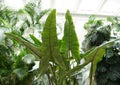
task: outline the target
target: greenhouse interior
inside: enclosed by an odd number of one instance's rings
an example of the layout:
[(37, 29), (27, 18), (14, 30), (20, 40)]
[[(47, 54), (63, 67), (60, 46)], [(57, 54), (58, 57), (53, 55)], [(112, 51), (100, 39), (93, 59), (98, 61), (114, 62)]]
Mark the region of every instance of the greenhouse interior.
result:
[(0, 0), (0, 85), (120, 85), (120, 0)]

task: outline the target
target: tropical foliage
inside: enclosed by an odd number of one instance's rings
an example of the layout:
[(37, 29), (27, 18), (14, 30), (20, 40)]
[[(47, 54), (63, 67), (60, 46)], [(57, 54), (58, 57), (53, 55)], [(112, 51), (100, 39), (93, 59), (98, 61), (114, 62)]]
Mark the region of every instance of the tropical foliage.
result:
[[(120, 55), (119, 54), (120, 50), (119, 49), (119, 45), (120, 43), (118, 42), (114, 43), (116, 44), (111, 45), (108, 47), (107, 48), (103, 56), (102, 62), (101, 60), (97, 65), (97, 69), (95, 73), (95, 77), (96, 79), (97, 85), (118, 85), (120, 84), (119, 81), (120, 80), (119, 73), (120, 75), (119, 66), (119, 59)], [(91, 18), (92, 16), (88, 19), (90, 20), (85, 24), (86, 28), (84, 28), (88, 30), (87, 36), (86, 34), (85, 39), (83, 43), (84, 43), (83, 47), (84, 46), (83, 50), (85, 51), (91, 49), (93, 47), (98, 46), (107, 41), (109, 41), (109, 40), (114, 38), (114, 39), (118, 38), (116, 31), (116, 30), (119, 31), (119, 19), (115, 17), (109, 17), (107, 18), (107, 22), (111, 23), (111, 24), (104, 26), (104, 22), (105, 21), (101, 20), (102, 24), (96, 24), (95, 18), (96, 19), (94, 15), (93, 18)], [(93, 19), (94, 17), (94, 21), (91, 23), (90, 23)], [(99, 19), (98, 21), (100, 21)], [(92, 30), (93, 29), (95, 30)]]
[[(41, 18), (50, 10), (41, 10), (40, 3), (40, 2), (36, 3), (30, 3), (26, 5), (24, 9), (21, 9), (17, 11), (12, 10), (2, 5), (1, 4), (0, 11), (0, 29), (7, 29), (6, 35), (0, 43), (0, 85), (79, 85), (77, 78), (75, 75), (78, 72), (83, 68), (90, 63), (91, 63), (91, 67), (89, 76), (90, 80), (90, 85), (94, 84), (93, 83), (95, 73), (97, 82), (97, 71), (101, 72), (101, 70), (98, 70), (99, 66), (99, 63), (106, 56), (108, 57), (112, 57), (114, 55), (113, 51), (114, 45), (119, 47), (119, 44), (113, 44), (115, 40), (111, 41), (110, 40), (110, 36), (112, 27), (119, 27), (119, 23), (118, 25), (119, 20), (115, 18), (114, 19), (108, 18), (109, 22), (113, 23), (110, 25), (104, 26), (104, 22), (101, 20), (96, 20), (95, 16), (91, 17), (89, 21), (84, 26), (88, 33), (85, 38), (86, 38), (83, 48), (86, 52), (82, 54), (80, 51), (80, 49), (77, 36), (75, 31), (75, 27), (69, 10), (66, 11), (65, 17), (64, 30), (64, 34), (62, 39), (58, 39), (58, 36), (56, 20), (56, 11), (55, 9), (51, 11), (46, 20), (45, 23), (41, 23)], [(39, 61), (39, 68), (36, 70), (32, 69), (35, 63), (35, 60)], [(114, 78), (109, 77), (112, 79), (116, 79), (120, 76), (119, 75), (115, 75), (118, 73), (119, 69), (118, 68), (114, 77), (113, 73)], [(85, 61), (82, 65), (80, 62), (84, 57)], [(107, 47), (107, 49), (112, 49), (107, 51), (106, 55), (104, 55), (106, 51), (106, 46)], [(106, 72), (106, 68), (102, 70), (102, 72)], [(119, 53), (117, 48), (115, 47), (117, 49), (116, 51), (117, 55)], [(107, 56), (107, 54), (110, 54), (111, 52), (111, 56)], [(36, 36), (37, 33), (40, 36)], [(116, 62), (115, 62), (111, 64), (116, 64)], [(102, 42), (106, 41), (106, 43)], [(100, 41), (97, 40), (99, 39)]]
[[(62, 39), (60, 41), (57, 37), (56, 20), (56, 10), (52, 10), (48, 17), (47, 18), (45, 24), (43, 28), (42, 35), (42, 43), (41, 41), (35, 38), (32, 40), (34, 41), (33, 43), (29, 41), (14, 31), (10, 33), (6, 33), (7, 37), (13, 39), (14, 39), (22, 44), (38, 58), (39, 58), (40, 62), (40, 64), (38, 78), (42, 78), (43, 76), (47, 75), (48, 80), (50, 85), (78, 85), (78, 82), (76, 78), (73, 74), (79, 71), (85, 66), (90, 63), (92, 63), (90, 75), (90, 79), (91, 79), (90, 85), (92, 85), (93, 84), (92, 79), (93, 75), (95, 74), (96, 68), (97, 63), (101, 60), (105, 52), (105, 48), (110, 45), (115, 41), (111, 41), (99, 46), (92, 49), (83, 54), (80, 54), (78, 40), (76, 35), (75, 30), (74, 24), (72, 20), (72, 17), (69, 11), (66, 12), (66, 17), (65, 15), (66, 20), (64, 26), (64, 35)], [(83, 64), (80, 64), (80, 60), (83, 58), (87, 59), (86, 60)], [(77, 65), (72, 67), (71, 66), (76, 63), (77, 63)], [(72, 62), (74, 63), (71, 63)]]
[[(33, 66), (35, 65), (35, 61), (36, 59), (34, 55), (32, 55), (28, 49), (21, 45), (17, 42), (15, 40), (11, 40), (4, 36), (0, 37), (0, 62), (1, 60), (0, 69), (0, 85), (34, 85), (36, 81), (33, 81), (36, 79), (34, 79), (37, 72), (37, 70), (33, 70)], [(44, 10), (42, 11), (40, 7), (40, 2), (36, 3), (28, 3), (25, 7), (24, 9), (16, 10), (10, 9), (4, 5), (2, 4), (0, 4), (0, 28), (1, 32), (3, 32), (1, 35), (5, 35), (3, 34), (5, 32), (9, 32), (13, 31), (17, 32), (17, 34), (21, 35), (26, 37), (26, 31), (29, 29), (34, 31), (34, 28), (32, 27), (36, 27), (37, 31), (37, 32), (41, 32), (39, 31), (42, 30), (43, 23), (39, 20), (50, 10)], [(29, 39), (31, 38), (32, 39), (35, 41), (37, 41), (37, 38), (35, 37), (33, 32), (32, 32)], [(33, 16), (37, 18), (31, 19), (32, 16), (29, 15), (31, 15), (31, 12)], [(38, 9), (40, 10), (39, 14), (36, 14)], [(29, 8), (32, 6), (33, 6), (31, 9)], [(30, 12), (27, 11), (29, 10)], [(35, 23), (30, 23), (33, 22)], [(39, 43), (38, 41), (37, 44)]]

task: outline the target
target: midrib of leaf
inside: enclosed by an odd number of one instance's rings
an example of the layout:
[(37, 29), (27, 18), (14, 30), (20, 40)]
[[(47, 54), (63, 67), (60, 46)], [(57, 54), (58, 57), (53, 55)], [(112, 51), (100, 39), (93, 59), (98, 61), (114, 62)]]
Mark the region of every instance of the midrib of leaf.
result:
[(71, 40), (70, 35), (71, 32), (70, 31), (70, 26), (69, 21), (70, 20), (66, 19), (66, 23), (68, 30), (68, 35), (70, 36), (67, 37), (68, 39), (68, 51), (67, 49), (68, 53), (67, 51), (68, 55), (68, 57), (67, 55), (69, 62), (70, 65), (70, 55), (71, 57), (70, 52), (71, 52), (70, 47), (71, 47), (70, 44)]
[(51, 44), (52, 46), (51, 41), (51, 29), (49, 27), (49, 45), (50, 53), (50, 57), (53, 58), (52, 53), (52, 49)]
[[(69, 35), (68, 39), (69, 45), (69, 53), (70, 51), (71, 45), (70, 47), (71, 43), (71, 39), (70, 36), (71, 38), (70, 33), (71, 35), (70, 24), (68, 20), (66, 21), (68, 21), (69, 31)], [(69, 57), (70, 57), (70, 56), (69, 55)]]
[[(51, 42), (52, 37), (51, 39), (52, 35), (51, 37), (52, 33), (51, 35), (52, 31), (51, 33), (51, 27), (49, 27), (49, 40), (50, 52), (50, 56), (51, 58), (55, 57), (51, 54), (53, 54), (52, 51), (52, 42), (51, 44), (52, 40)], [(52, 23), (54, 21), (53, 19)], [(52, 17), (53, 17), (53, 16), (52, 15)], [(56, 31), (56, 30), (55, 29), (55, 31)]]

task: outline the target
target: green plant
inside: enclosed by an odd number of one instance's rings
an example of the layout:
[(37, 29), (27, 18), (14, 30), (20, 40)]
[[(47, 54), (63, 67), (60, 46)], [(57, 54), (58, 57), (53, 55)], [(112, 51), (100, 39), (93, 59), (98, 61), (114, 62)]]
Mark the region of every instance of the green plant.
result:
[(25, 5), (24, 9), (17, 10), (17, 11), (10, 9), (6, 6), (2, 4), (0, 4), (0, 27), (9, 28), (11, 28), (8, 30), (15, 30), (21, 34), (22, 35), (28, 35), (24, 32), (28, 30), (31, 31), (29, 30), (33, 31), (30, 33), (34, 35), (34, 28), (40, 33), (43, 27), (42, 28), (43, 24), (41, 20), (42, 17), (50, 11), (48, 10), (41, 10), (41, 5), (40, 3), (42, 2), (38, 1), (37, 3), (33, 2), (29, 2), (29, 3)]
[[(105, 48), (110, 45), (115, 41), (111, 41), (99, 46), (92, 49), (81, 55), (79, 49), (79, 45), (77, 37), (75, 32), (75, 28), (72, 19), (72, 17), (69, 11), (66, 12), (66, 19), (64, 27), (64, 35), (62, 39), (60, 40), (59, 41), (57, 37), (56, 26), (56, 10), (52, 10), (52, 11), (47, 18), (42, 32), (42, 42), (39, 42), (41, 41), (37, 39), (33, 39), (34, 43), (32, 43), (14, 31), (10, 33), (6, 33), (7, 37), (14, 39), (18, 41), (22, 44), (26, 46), (26, 48), (39, 58), (40, 61), (39, 74), (38, 78), (40, 78), (44, 75), (47, 75), (48, 80), (50, 85), (70, 85), (75, 84), (73, 85), (78, 85), (78, 83), (75, 76), (73, 76), (73, 74), (79, 71), (85, 66), (90, 63), (92, 63), (90, 75), (90, 81), (91, 79), (90, 85), (94, 84), (93, 83), (92, 80), (92, 76), (94, 75), (96, 68), (98, 62), (101, 61), (102, 58), (104, 53), (105, 53)], [(85, 58), (86, 60), (83, 64), (79, 64), (79, 63), (82, 58)], [(71, 67), (71, 61), (74, 61), (72, 62), (77, 63), (77, 65), (73, 67)], [(37, 43), (39, 43), (40, 44), (36, 46)]]
[(0, 68), (0, 84), (5, 85), (6, 85), (10, 82), (8, 81), (11, 81), (10, 76), (11, 78), (11, 73), (12, 69), (11, 68), (11, 64), (13, 64), (12, 60), (11, 59), (10, 52), (9, 48), (5, 47), (4, 45), (0, 45), (0, 63), (1, 61)]
[(103, 20), (98, 19), (97, 20), (95, 15), (91, 15), (89, 18), (88, 23), (87, 21), (84, 25), (84, 28), (88, 31), (94, 30), (95, 29), (103, 25), (104, 25), (104, 24)]
[[(25, 84), (26, 82), (25, 83), (26, 78), (28, 80), (30, 80), (30, 75), (31, 77), (34, 73), (33, 71), (29, 72), (31, 69), (32, 71), (32, 67), (34, 66), (34, 61), (35, 59), (33, 55), (31, 53), (31, 57), (30, 54), (27, 54), (30, 52), (26, 52), (26, 50), (22, 48), (21, 50), (20, 48), (20, 53), (15, 54), (17, 53), (12, 49), (13, 47), (13, 45), (10, 46), (6, 43), (1, 43), (0, 48), (0, 63), (1, 61), (0, 68), (0, 84), (3, 85), (22, 85), (20, 84), (24, 83), (24, 85), (26, 85), (29, 83)], [(28, 61), (32, 61), (28, 63), (27, 63)], [(30, 57), (28, 59), (27, 55), (28, 56)], [(29, 75), (29, 79), (27, 78)], [(6, 40), (3, 41), (6, 42)], [(31, 79), (32, 81), (32, 78)]]
[(25, 15), (25, 17), (20, 17), (24, 20), (23, 21), (20, 27), (20, 30), (19, 30), (22, 35), (26, 29), (32, 30), (34, 35), (34, 28), (36, 32), (37, 31), (40, 33), (43, 27), (43, 22), (42, 24), (41, 18), (51, 10), (42, 10), (41, 7), (41, 2), (39, 1), (37, 2), (29, 2), (29, 3), (25, 5), (24, 9), (23, 9), (19, 11), (23, 14), (21, 15)]
[(14, 10), (10, 9), (6, 6), (4, 4), (0, 4), (0, 27), (3, 28), (9, 28), (13, 29), (16, 25), (18, 21), (18, 12)]
[(95, 78), (96, 76), (97, 85), (107, 85), (105, 84), (110, 85), (119, 85), (120, 83), (120, 74), (119, 76), (120, 72), (119, 65), (120, 65), (119, 60), (120, 62), (120, 55), (119, 54), (120, 50), (120, 46), (119, 48), (120, 43), (118, 42), (116, 42), (116, 43), (112, 45), (106, 49), (106, 52), (101, 62), (98, 63)]
[[(86, 51), (92, 48), (93, 47), (98, 46), (104, 42), (107, 41), (111, 40), (110, 39), (111, 31), (112, 27), (109, 25), (104, 25), (104, 24), (103, 20), (95, 20), (97, 19), (93, 16), (90, 16), (89, 21), (88, 19), (88, 23), (87, 21), (84, 26), (88, 33), (85, 35), (85, 40), (83, 41), (82, 48), (85, 52)], [(87, 28), (86, 26), (87, 24)]]
[[(0, 85), (29, 85), (34, 84), (34, 78), (37, 72), (37, 70), (32, 70), (33, 65), (34, 67), (35, 62), (34, 62), (37, 58), (31, 54), (28, 50), (28, 49), (21, 45), (17, 42), (14, 40), (11, 41), (11, 40), (5, 37), (4, 39), (0, 41), (1, 48), (0, 46), (1, 52), (0, 56), (2, 63), (3, 64), (0, 64), (1, 67), (0, 68), (1, 69), (0, 72), (1, 72), (0, 77)], [(26, 29), (30, 29), (34, 30), (33, 26), (34, 27), (37, 28), (39, 33), (39, 31), (42, 29), (43, 22), (42, 24), (40, 20), (49, 10), (41, 10), (40, 6), (40, 2), (36, 3), (29, 3), (24, 7), (26, 8), (17, 11), (10, 9), (4, 5), (1, 5), (0, 3), (0, 28), (1, 30), (4, 29), (8, 31), (15, 31), (21, 36), (25, 35), (25, 33)], [(37, 44), (39, 47), (40, 42), (38, 41), (37, 43), (37, 39), (34, 35), (34, 33), (30, 33), (30, 38), (36, 42), (36, 46)], [(38, 8), (40, 12), (38, 13), (37, 14)], [(3, 56), (3, 51), (6, 55)], [(34, 16), (34, 17), (32, 20), (31, 18)], [(29, 7), (34, 6), (31, 8)], [(23, 17), (24, 14), (24, 19)], [(32, 13), (32, 17), (31, 15)], [(9, 50), (9, 54), (8, 52)], [(3, 60), (4, 58), (4, 62)]]
[[(119, 81), (120, 77), (119, 76), (119, 51), (120, 53), (119, 48), (119, 42), (117, 42), (114, 44), (109, 46), (106, 50), (103, 56), (102, 62), (101, 60), (97, 65), (97, 69), (95, 73), (95, 77), (96, 79), (97, 85), (118, 85), (120, 84)], [(103, 26), (102, 24), (97, 27), (92, 28), (90, 27), (87, 28), (91, 31), (88, 31), (87, 36), (86, 34), (85, 39), (83, 43), (84, 43), (84, 48), (83, 50), (85, 51), (91, 49), (93, 47), (98, 46), (107, 41), (108, 41), (113, 38), (116, 39), (117, 38), (115, 34), (114, 36), (115, 37), (111, 36), (112, 31), (111, 33), (112, 30), (114, 35), (116, 30), (119, 31), (119, 20), (116, 18), (109, 17), (108, 16), (107, 21), (112, 23), (106, 26), (105, 27), (103, 23)], [(87, 22), (85, 25), (88, 24)], [(90, 23), (89, 25), (91, 25)], [(93, 29), (95, 30), (92, 30)]]

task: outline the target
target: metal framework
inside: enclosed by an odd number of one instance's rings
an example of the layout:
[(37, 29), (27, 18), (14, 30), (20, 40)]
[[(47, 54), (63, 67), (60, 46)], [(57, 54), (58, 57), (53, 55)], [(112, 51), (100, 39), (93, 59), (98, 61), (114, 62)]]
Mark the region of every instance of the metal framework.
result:
[[(91, 0), (88, 2), (90, 3), (87, 3), (87, 0), (75, 0), (76, 1), (75, 4), (76, 4), (74, 7), (72, 3), (70, 3), (74, 8), (74, 10), (72, 12), (73, 16), (77, 16), (76, 17), (78, 16), (87, 17), (93, 14), (99, 17), (113, 16), (120, 17), (120, 6), (117, 8), (115, 9), (118, 11), (112, 12), (112, 9), (111, 12), (104, 11), (102, 10), (106, 7), (103, 7), (107, 5), (106, 4), (110, 1), (114, 2), (119, 5), (120, 4), (120, 0)], [(84, 10), (80, 10), (82, 3), (83, 2), (85, 1), (86, 2), (85, 6), (87, 6), (89, 4), (93, 4), (91, 5), (94, 6), (93, 2), (99, 2), (96, 4), (98, 4), (97, 8), (96, 6), (97, 10), (86, 10), (88, 9)], [(57, 8), (56, 3), (57, 2), (60, 0), (42, 0), (40, 1), (45, 2), (44, 6), (46, 7), (47, 5), (47, 8), (52, 8), (50, 9)], [(74, 0), (63, 0), (62, 0), (65, 5), (67, 6), (69, 3), (70, 2)], [(58, 11), (58, 15), (60, 16), (64, 15), (64, 12), (57, 10)], [(25, 3), (32, 0), (21, 0), (24, 2), (22, 3)], [(4, 2), (7, 0), (0, 0), (0, 2)], [(114, 7), (115, 4), (111, 5), (111, 8), (109, 8), (110, 10), (113, 6)], [(58, 7), (63, 9), (61, 5), (60, 4), (61, 7), (58, 6)], [(64, 1), (66, 2), (68, 3), (64, 3)], [(11, 1), (12, 3), (12, 0)], [(91, 1), (91, 3), (90, 2)]]
[[(97, 8), (97, 11), (95, 10), (90, 11), (92, 10), (83, 10), (85, 11), (80, 10), (79, 9), (81, 5), (83, 3), (80, 3), (84, 0), (76, 0), (76, 7), (74, 8), (77, 8), (73, 11), (72, 15), (77, 17), (78, 16), (87, 17), (93, 14), (99, 17), (102, 17), (103, 18), (107, 16), (120, 17), (120, 8), (118, 8), (118, 9), (114, 14), (111, 10), (111, 12), (102, 11), (103, 8), (105, 4), (109, 1), (111, 0), (101, 0)], [(57, 0), (51, 0), (51, 4), (50, 2), (51, 6), (50, 4), (51, 7), (49, 8), (54, 8), (55, 4), (56, 1), (57, 3)], [(60, 16), (62, 16), (66, 13), (60, 12), (58, 12), (59, 17)], [(119, 4), (120, 2), (120, 1), (118, 2)], [(91, 1), (92, 1), (93, 0), (91, 0)], [(69, 2), (68, 1), (68, 3), (69, 3)], [(87, 4), (86, 5), (87, 7)], [(93, 3), (93, 5), (94, 5), (94, 4)], [(79, 13), (78, 11), (79, 10)]]

